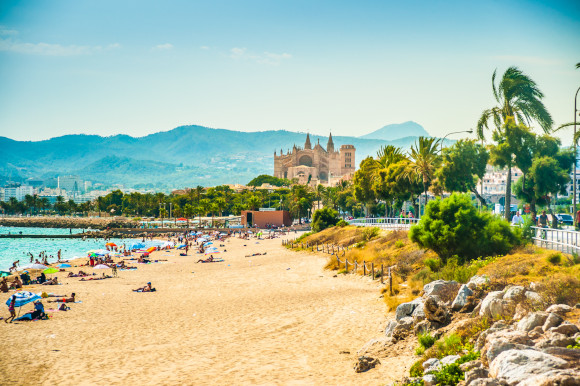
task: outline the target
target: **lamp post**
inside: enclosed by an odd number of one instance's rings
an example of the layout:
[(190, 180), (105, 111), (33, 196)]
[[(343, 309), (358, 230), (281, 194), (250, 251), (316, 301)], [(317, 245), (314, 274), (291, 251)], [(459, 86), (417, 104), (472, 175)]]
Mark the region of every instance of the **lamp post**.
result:
[(575, 94), (574, 113), (574, 131), (573, 142), (574, 154), (573, 177), (573, 206), (574, 224), (575, 228), (578, 226), (576, 213), (577, 209), (577, 184), (576, 179), (577, 179), (576, 175), (577, 151), (577, 144), (575, 139), (576, 135), (577, 115), (578, 115), (577, 104), (577, 98), (580, 91), (580, 86)]
[(442, 155), (443, 145), (444, 141), (447, 136), (455, 134), (464, 133), (469, 133), (469, 134), (473, 133), (473, 130), (471, 129), (469, 130), (453, 132), (446, 134), (443, 138), (441, 142), (441, 147), (440, 151)]
[[(466, 133), (470, 134), (473, 133), (473, 129), (469, 129), (469, 130), (460, 131), (452, 132), (449, 133), (444, 136), (441, 142), (440, 151), (442, 157), (443, 144), (446, 137), (450, 135), (462, 133)], [(443, 198), (443, 193), (442, 191), (441, 198)]]

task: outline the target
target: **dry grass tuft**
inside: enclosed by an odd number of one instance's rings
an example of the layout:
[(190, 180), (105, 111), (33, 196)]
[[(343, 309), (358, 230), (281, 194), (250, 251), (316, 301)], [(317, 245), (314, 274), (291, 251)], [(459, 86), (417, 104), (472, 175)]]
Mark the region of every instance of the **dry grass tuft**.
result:
[(580, 265), (576, 257), (549, 250), (529, 246), (516, 250), (511, 254), (499, 258), (479, 270), (478, 274), (487, 274), (490, 278), (492, 287), (502, 287), (508, 285), (528, 285), (532, 282), (541, 283), (540, 294), (547, 304), (562, 303), (573, 305), (580, 301)]

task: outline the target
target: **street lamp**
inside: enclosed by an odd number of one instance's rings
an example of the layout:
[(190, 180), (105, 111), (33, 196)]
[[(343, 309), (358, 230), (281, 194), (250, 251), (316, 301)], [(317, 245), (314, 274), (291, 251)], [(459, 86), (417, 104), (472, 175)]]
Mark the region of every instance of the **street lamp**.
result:
[[(473, 133), (473, 129), (468, 129), (470, 130), (451, 132), (449, 133), (444, 136), (441, 142), (440, 149), (441, 156), (442, 156), (443, 144), (446, 137), (450, 135), (462, 133), (467, 133), (469, 134)], [(443, 191), (441, 194), (441, 198), (443, 198)]]
[(577, 104), (577, 100), (578, 94), (580, 90), (580, 86), (575, 94), (574, 113), (574, 133), (573, 140), (574, 154), (573, 177), (573, 205), (574, 221), (575, 229), (578, 225), (576, 216), (577, 217), (576, 213), (577, 207), (577, 196), (576, 169), (577, 157), (576, 159), (577, 151), (577, 144), (575, 139), (576, 135), (577, 115), (578, 115)]
[(469, 130), (453, 132), (446, 134), (443, 138), (441, 142), (441, 153), (442, 155), (443, 145), (444, 141), (447, 136), (455, 134), (464, 133), (469, 133), (469, 134), (473, 133), (473, 130), (471, 129)]

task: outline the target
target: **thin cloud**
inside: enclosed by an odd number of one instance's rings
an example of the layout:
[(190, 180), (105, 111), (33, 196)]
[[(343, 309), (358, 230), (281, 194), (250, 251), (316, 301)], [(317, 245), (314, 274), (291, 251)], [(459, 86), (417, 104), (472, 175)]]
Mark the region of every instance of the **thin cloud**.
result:
[(19, 34), (17, 30), (10, 29), (4, 26), (0, 26), (0, 36), (11, 36)]
[(287, 53), (277, 54), (275, 53), (265, 52), (261, 54), (255, 54), (248, 51), (246, 48), (235, 47), (230, 50), (230, 58), (237, 60), (250, 60), (260, 64), (275, 65), (279, 65), (283, 61), (292, 58), (292, 55)]
[(119, 49), (121, 45), (117, 43), (104, 46), (91, 46), (65, 45), (45, 43), (28, 43), (16, 42), (10, 39), (0, 39), (0, 51), (14, 52), (17, 53), (33, 55), (56, 56), (72, 56), (87, 55)]
[(155, 45), (157, 46), (153, 47), (153, 50), (158, 51), (167, 51), (173, 49), (174, 47), (173, 45), (169, 43), (164, 43), (166, 44)]
[(509, 55), (499, 55), (497, 56), (493, 56), (492, 59), (500, 61), (508, 62), (514, 64), (523, 63), (527, 64), (549, 66), (561, 64), (561, 61), (539, 57), (531, 56)]
[(208, 50), (211, 48), (207, 46), (200, 46), (200, 49), (204, 50)]

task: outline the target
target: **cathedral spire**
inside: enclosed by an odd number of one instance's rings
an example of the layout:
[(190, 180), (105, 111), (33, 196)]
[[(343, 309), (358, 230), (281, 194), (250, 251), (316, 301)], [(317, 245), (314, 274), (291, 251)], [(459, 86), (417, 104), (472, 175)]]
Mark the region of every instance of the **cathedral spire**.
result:
[(306, 140), (304, 147), (304, 149), (311, 149), (311, 144), (309, 134), (308, 132)]
[(327, 152), (334, 152), (334, 145), (332, 137), (332, 135), (330, 132), (329, 139), (327, 145)]

